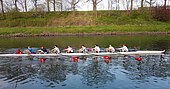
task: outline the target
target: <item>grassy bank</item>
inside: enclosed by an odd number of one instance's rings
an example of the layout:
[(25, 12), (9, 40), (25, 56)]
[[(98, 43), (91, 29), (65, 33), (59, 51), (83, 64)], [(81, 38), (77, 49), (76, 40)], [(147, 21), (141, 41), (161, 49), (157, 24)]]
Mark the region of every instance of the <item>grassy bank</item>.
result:
[(64, 34), (70, 33), (74, 34), (75, 33), (86, 33), (84, 34), (92, 33), (96, 34), (97, 33), (105, 33), (122, 32), (144, 32), (142, 33), (149, 32), (170, 32), (170, 25), (113, 25), (111, 26), (76, 26), (60, 27), (25, 27), (27, 28), (23, 27), (7, 28), (0, 28), (0, 35), (5, 35), (21, 33), (26, 35), (29, 34), (35, 35), (36, 34), (62, 34), (66, 33)]
[(29, 12), (25, 13), (15, 12), (11, 13), (7, 13), (2, 17), (1, 15), (0, 22), (0, 35), (6, 35), (13, 34), (26, 35), (47, 34), (67, 34), (71, 33), (72, 34), (76, 33), (85, 34), (92, 33), (90, 34), (103, 33), (111, 33), (124, 32), (122, 33), (131, 32), (140, 32), (144, 33), (151, 32), (170, 32), (170, 23), (169, 21), (163, 22), (152, 18), (150, 14), (147, 11), (142, 13), (139, 11), (134, 11), (129, 14), (127, 11), (98, 11), (96, 15), (95, 16), (93, 12), (87, 11), (84, 11), (80, 12), (74, 12), (76, 13), (71, 12), (53, 13), (55, 12), (45, 13), (39, 13)]

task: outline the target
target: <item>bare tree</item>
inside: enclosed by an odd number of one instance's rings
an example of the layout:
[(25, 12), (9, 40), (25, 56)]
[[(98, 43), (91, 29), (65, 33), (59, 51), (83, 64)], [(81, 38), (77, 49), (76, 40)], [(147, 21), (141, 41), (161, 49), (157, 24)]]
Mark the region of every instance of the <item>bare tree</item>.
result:
[(131, 0), (130, 12), (131, 10), (132, 12), (133, 6), (133, 0)]
[(93, 5), (93, 11), (96, 11), (97, 9), (97, 5), (102, 1), (104, 0), (87, 0), (87, 2), (92, 1)]
[(2, 13), (2, 14), (6, 13), (4, 11), (3, 0), (0, 0)]
[(156, 0), (146, 0), (145, 2), (149, 4), (149, 5), (151, 8), (153, 4), (156, 3)]
[[(131, 0), (123, 0), (122, 3), (125, 9), (128, 10), (129, 10)], [(115, 3), (117, 3), (116, 1)]]
[(24, 0), (25, 12), (29, 11), (27, 9), (27, 0)]
[(50, 11), (50, 0), (46, 0), (47, 5), (47, 9), (49, 13)]
[(17, 4), (18, 0), (14, 0), (14, 4), (16, 11), (19, 11), (18, 6)]
[[(51, 2), (53, 9), (54, 12), (56, 12), (58, 8), (58, 11), (62, 11), (63, 10), (63, 0), (48, 0), (49, 1), (49, 5)], [(47, 6), (50, 9), (50, 6)], [(47, 1), (47, 0), (46, 0)], [(49, 10), (48, 10), (49, 11)]]
[(19, 5), (22, 7), (23, 13), (24, 11), (24, 9), (26, 13), (27, 11), (27, 0), (18, 0)]
[(125, 5), (126, 7), (126, 9), (129, 14), (129, 10), (131, 12), (133, 9), (133, 1), (135, 0), (125, 0), (122, 2), (124, 7)]
[(4, 5), (4, 8), (6, 12), (10, 11), (12, 9), (12, 5), (14, 5), (10, 2), (12, 1), (3, 1)]
[(166, 7), (167, 3), (168, 0), (164, 0), (164, 7)]
[(143, 8), (144, 4), (144, 0), (141, 0), (141, 10)]
[(63, 2), (64, 4), (63, 0), (59, 0), (56, 2), (58, 9), (59, 7), (59, 11), (62, 12), (63, 8)]
[(116, 10), (119, 10), (120, 9), (119, 2), (121, 0), (113, 0), (113, 3), (117, 5), (115, 5), (116, 7), (115, 6)]
[(113, 8), (113, 0), (108, 0), (108, 10), (112, 10)]
[(59, 5), (61, 13), (63, 9), (63, 0), (60, 0)]
[(61, 11), (63, 10), (63, 0), (51, 0), (51, 2), (53, 6), (53, 10), (56, 11), (58, 11), (55, 9), (59, 9), (57, 10)]
[[(17, 11), (18, 9), (17, 10), (18, 7), (15, 1), (16, 0), (4, 0), (3, 4), (4, 2), (4, 10), (7, 12), (13, 11)], [(16, 4), (16, 5), (15, 6), (15, 4)]]
[(37, 10), (38, 0), (32, 0), (32, 2), (34, 5), (35, 10), (37, 13)]
[(76, 11), (76, 5), (81, 1), (79, 0), (67, 0), (67, 2), (71, 5), (71, 9), (72, 11)]
[(51, 2), (53, 5), (53, 9), (55, 13), (56, 10), (56, 0), (52, 0)]
[(117, 4), (116, 5), (116, 10), (119, 10), (120, 9), (119, 2), (120, 4), (120, 0), (116, 0)]

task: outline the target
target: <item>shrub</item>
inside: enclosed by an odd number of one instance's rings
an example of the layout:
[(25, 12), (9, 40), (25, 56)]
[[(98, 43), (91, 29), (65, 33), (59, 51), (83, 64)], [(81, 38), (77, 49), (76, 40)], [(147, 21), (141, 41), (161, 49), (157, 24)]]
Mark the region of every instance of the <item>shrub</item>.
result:
[(152, 11), (152, 16), (153, 18), (158, 20), (161, 21), (170, 21), (170, 8), (169, 7), (161, 6), (156, 6), (158, 7), (154, 7), (150, 10)]

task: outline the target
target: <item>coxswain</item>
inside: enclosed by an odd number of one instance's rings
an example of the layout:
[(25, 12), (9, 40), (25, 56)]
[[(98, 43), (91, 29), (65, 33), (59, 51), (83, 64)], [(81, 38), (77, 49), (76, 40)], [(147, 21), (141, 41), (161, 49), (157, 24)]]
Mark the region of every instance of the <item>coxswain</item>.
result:
[(111, 45), (110, 44), (108, 48), (106, 48), (107, 53), (108, 52), (112, 52), (111, 53), (115, 52), (115, 48)]
[(128, 52), (128, 49), (126, 45), (124, 43), (122, 49), (121, 47), (122, 52)]
[(15, 53), (16, 54), (23, 54), (23, 52), (19, 49), (17, 49)]
[(87, 51), (86, 47), (85, 47), (83, 44), (79, 50), (80, 53), (86, 53)]
[(100, 47), (97, 45), (95, 45), (95, 47), (93, 49), (95, 53), (99, 53), (100, 51)]
[(59, 54), (60, 52), (60, 48), (59, 50), (58, 45), (55, 45), (53, 49), (51, 51), (54, 53)]
[(49, 52), (47, 50), (43, 45), (40, 50), (37, 50), (42, 54), (47, 54)]
[(73, 48), (70, 47), (72, 46), (69, 46), (65, 49), (66, 53), (73, 53), (74, 51), (73, 52)]

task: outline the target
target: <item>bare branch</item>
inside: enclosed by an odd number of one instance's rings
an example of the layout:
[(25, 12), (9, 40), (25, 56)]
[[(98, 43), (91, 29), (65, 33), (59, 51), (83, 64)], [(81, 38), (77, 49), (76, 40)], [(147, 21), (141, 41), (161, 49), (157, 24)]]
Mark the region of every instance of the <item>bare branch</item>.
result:
[(104, 0), (97, 0), (97, 4), (103, 1)]
[(91, 1), (89, 0), (85, 1), (87, 2)]
[(75, 1), (75, 5), (79, 3), (81, 1), (79, 0), (76, 2)]

